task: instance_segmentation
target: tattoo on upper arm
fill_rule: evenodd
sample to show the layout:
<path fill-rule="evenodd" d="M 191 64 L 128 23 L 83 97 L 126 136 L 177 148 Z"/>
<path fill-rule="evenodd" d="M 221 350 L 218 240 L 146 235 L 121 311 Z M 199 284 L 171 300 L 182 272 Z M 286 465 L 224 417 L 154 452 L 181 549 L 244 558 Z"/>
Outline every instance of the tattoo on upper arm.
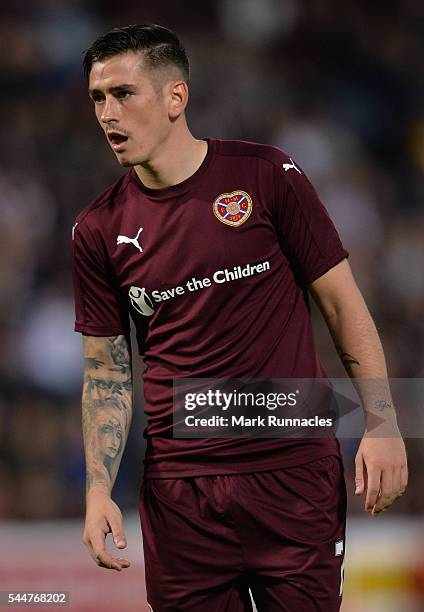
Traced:
<path fill-rule="evenodd" d="M 106 484 L 113 484 L 122 454 L 130 423 L 132 410 L 132 384 L 131 361 L 128 342 L 124 335 L 107 338 L 107 357 L 103 361 L 91 356 L 85 357 L 85 378 L 83 396 L 83 429 L 86 451 L 87 489 L 97 482 L 102 482 Z"/>

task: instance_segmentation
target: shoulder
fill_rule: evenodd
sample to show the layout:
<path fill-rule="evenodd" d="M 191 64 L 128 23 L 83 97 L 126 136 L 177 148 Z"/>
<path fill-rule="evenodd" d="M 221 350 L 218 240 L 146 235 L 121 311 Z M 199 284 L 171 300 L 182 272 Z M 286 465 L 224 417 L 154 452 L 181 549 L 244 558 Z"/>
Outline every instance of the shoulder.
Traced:
<path fill-rule="evenodd" d="M 313 191 L 313 187 L 299 163 L 294 160 L 290 154 L 276 146 L 246 141 L 232 140 L 218 140 L 217 145 L 217 155 L 225 156 L 226 160 L 231 159 L 231 164 L 238 169 L 242 168 L 263 185 L 268 185 L 273 187 L 279 201 L 292 191 L 297 192 L 301 195 Z M 225 165 L 229 165 L 228 160 Z"/>
<path fill-rule="evenodd" d="M 258 160 L 260 162 L 269 163 L 282 171 L 284 163 L 290 163 L 291 157 L 284 151 L 276 146 L 248 141 L 236 140 L 217 140 L 217 151 L 218 155 L 237 158 L 249 158 Z"/>
<path fill-rule="evenodd" d="M 95 227 L 104 215 L 105 213 L 109 215 L 111 208 L 115 207 L 118 199 L 125 191 L 129 182 L 130 172 L 127 172 L 111 185 L 96 198 L 84 208 L 81 211 L 76 218 L 73 228 L 73 234 L 76 227 L 79 229 L 90 226 Z"/>

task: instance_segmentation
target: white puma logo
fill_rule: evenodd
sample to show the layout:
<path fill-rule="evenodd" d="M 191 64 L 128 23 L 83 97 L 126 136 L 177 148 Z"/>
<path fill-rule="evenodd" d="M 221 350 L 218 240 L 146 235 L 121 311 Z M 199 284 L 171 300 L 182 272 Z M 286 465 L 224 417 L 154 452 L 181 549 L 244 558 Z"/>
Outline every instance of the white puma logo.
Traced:
<path fill-rule="evenodd" d="M 284 170 L 287 171 L 292 168 L 296 170 L 299 173 L 301 173 L 301 170 L 296 167 L 291 157 L 289 158 L 292 163 L 291 164 L 287 163 L 284 163 L 283 166 Z"/>
<path fill-rule="evenodd" d="M 72 230 L 72 240 L 74 240 L 75 236 L 75 230 L 78 224 L 78 222 L 77 222 L 73 225 Z"/>
<path fill-rule="evenodd" d="M 123 244 L 127 244 L 132 243 L 140 252 L 144 252 L 138 241 L 139 236 L 141 232 L 143 229 L 141 226 L 138 231 L 136 236 L 133 238 L 128 237 L 124 235 L 119 235 L 117 238 L 117 245 Z"/>

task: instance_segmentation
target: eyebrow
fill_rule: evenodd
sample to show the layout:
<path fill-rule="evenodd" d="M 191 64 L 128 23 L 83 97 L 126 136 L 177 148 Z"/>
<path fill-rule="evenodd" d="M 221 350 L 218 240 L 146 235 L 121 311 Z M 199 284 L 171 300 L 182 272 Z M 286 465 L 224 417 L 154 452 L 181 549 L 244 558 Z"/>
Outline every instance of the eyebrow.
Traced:
<path fill-rule="evenodd" d="M 134 89 L 136 85 L 132 84 L 120 84 L 122 85 L 113 86 L 106 90 L 108 92 L 112 93 L 112 94 L 117 92 L 123 89 Z M 99 93 L 103 93 L 103 90 L 95 88 L 88 90 L 89 95 L 91 95 Z"/>

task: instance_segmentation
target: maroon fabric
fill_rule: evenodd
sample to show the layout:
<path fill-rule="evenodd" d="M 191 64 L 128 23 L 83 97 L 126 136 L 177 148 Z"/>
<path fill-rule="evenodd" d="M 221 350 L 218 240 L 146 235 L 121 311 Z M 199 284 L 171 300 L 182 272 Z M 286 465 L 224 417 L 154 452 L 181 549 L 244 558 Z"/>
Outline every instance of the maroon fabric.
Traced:
<path fill-rule="evenodd" d="M 251 610 L 248 594 L 249 587 L 260 612 L 335 612 L 339 610 L 343 567 L 346 507 L 346 493 L 342 465 L 339 457 L 329 456 L 306 465 L 255 474 L 199 477 L 180 479 L 148 479 L 143 482 L 140 499 L 140 514 L 143 536 L 148 600 L 153 609 L 162 612 L 171 611 L 202 612 L 223 610 L 237 612 Z"/>
<path fill-rule="evenodd" d="M 303 463 L 339 451 L 336 440 L 229 439 L 173 440 L 172 435 L 172 379 L 178 377 L 235 378 L 313 378 L 325 376 L 316 354 L 305 287 L 348 255 L 313 187 L 298 166 L 282 151 L 274 147 L 245 142 L 209 140 L 207 156 L 198 171 L 184 182 L 163 190 L 145 188 L 132 169 L 78 216 L 74 232 L 73 252 L 76 311 L 76 330 L 91 335 L 110 336 L 129 332 L 129 311 L 135 324 L 140 354 L 145 356 L 144 390 L 148 423 L 145 433 L 148 440 L 145 464 L 146 475 L 152 477 L 171 477 L 266 470 Z M 225 195 L 238 191 L 243 220 L 240 225 L 229 225 L 225 212 Z M 208 278 L 211 284 L 198 288 L 192 279 L 200 280 Z"/>

